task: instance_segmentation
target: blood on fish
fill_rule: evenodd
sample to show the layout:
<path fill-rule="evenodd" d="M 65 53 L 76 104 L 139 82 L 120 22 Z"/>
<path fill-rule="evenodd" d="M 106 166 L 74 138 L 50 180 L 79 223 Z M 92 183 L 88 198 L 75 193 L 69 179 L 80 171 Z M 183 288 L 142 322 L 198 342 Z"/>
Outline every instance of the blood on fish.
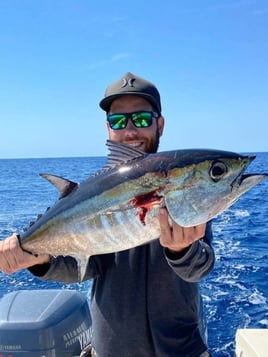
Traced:
<path fill-rule="evenodd" d="M 135 207 L 138 209 L 138 210 L 137 214 L 142 224 L 145 225 L 145 220 L 147 212 L 153 208 L 154 206 L 159 205 L 162 200 L 162 197 L 158 195 L 157 190 L 156 190 L 149 193 L 142 195 L 137 196 L 132 199 L 130 203 Z"/>

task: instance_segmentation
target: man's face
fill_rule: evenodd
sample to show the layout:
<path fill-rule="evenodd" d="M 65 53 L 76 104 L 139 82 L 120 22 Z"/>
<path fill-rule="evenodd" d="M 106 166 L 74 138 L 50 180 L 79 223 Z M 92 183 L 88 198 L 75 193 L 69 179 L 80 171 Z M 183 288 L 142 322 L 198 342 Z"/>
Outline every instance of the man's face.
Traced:
<path fill-rule="evenodd" d="M 157 151 L 159 143 L 159 137 L 162 135 L 164 126 L 164 119 L 161 115 L 159 118 L 154 118 L 151 126 L 144 128 L 138 128 L 134 126 L 131 120 L 129 120 L 125 129 L 115 130 L 111 129 L 107 121 L 107 126 L 109 135 L 109 139 L 122 143 L 128 144 L 148 153 L 154 153 Z M 133 95 L 125 95 L 113 101 L 108 114 L 123 113 L 129 113 L 141 111 L 154 111 L 153 107 L 148 101 L 141 97 Z"/>

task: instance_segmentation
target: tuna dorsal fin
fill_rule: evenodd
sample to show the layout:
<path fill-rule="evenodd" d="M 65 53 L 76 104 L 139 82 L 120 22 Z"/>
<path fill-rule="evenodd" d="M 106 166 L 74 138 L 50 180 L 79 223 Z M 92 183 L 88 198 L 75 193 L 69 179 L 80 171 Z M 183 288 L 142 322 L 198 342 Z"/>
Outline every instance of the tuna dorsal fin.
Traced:
<path fill-rule="evenodd" d="M 57 188 L 60 194 L 59 197 L 59 199 L 61 199 L 65 197 L 71 193 L 72 191 L 78 187 L 78 184 L 62 177 L 50 174 L 40 173 L 40 176 L 46 179 L 47 180 Z"/>
<path fill-rule="evenodd" d="M 109 150 L 108 158 L 107 163 L 105 167 L 110 167 L 123 163 L 125 163 L 132 160 L 137 158 L 146 156 L 146 153 L 129 145 L 121 143 L 111 140 L 107 140 L 106 144 Z"/>

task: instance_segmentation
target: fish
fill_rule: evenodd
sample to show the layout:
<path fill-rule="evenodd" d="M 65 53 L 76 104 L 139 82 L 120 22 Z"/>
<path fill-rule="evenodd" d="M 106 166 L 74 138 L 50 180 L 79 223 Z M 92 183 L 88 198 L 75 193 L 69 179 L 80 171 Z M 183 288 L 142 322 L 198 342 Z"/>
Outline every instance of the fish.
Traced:
<path fill-rule="evenodd" d="M 160 227 L 158 217 L 160 207 L 166 207 L 172 220 L 184 227 L 195 226 L 210 221 L 237 201 L 239 197 L 264 179 L 268 174 L 246 174 L 245 172 L 249 164 L 254 160 L 255 156 L 247 156 L 232 152 L 212 149 L 190 149 L 166 151 L 149 154 L 128 145 L 107 139 L 108 154 L 105 166 L 79 184 L 57 175 L 43 173 L 39 174 L 59 190 L 59 198 L 43 215 L 39 215 L 36 221 L 31 223 L 27 230 L 19 235 L 21 248 L 33 254 L 48 254 L 52 256 L 73 256 L 78 262 L 78 280 L 82 281 L 85 274 L 88 260 L 91 256 L 122 251 L 143 245 L 160 237 Z"/>

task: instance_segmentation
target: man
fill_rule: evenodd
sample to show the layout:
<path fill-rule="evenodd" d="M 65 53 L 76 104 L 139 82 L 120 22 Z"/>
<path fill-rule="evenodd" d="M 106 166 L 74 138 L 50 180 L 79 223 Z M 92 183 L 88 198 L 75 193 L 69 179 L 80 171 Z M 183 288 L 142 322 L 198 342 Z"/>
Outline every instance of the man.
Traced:
<path fill-rule="evenodd" d="M 211 244 L 212 236 L 210 223 L 184 229 L 169 218 L 166 208 L 161 208 L 159 216 L 161 234 L 159 240 L 123 252 L 94 256 L 89 259 L 85 279 L 93 279 L 91 298 L 92 330 L 92 345 L 98 357 L 120 356 L 125 357 L 191 357 L 208 356 L 206 341 L 206 329 L 202 309 L 202 303 L 197 282 L 210 272 L 214 263 L 214 254 Z M 161 100 L 157 88 L 151 83 L 128 72 L 125 76 L 108 87 L 99 106 L 107 113 L 107 128 L 110 139 L 130 145 L 149 153 L 157 152 L 160 137 L 164 129 L 164 119 L 161 113 Z M 72 257 L 59 257 L 55 258 L 45 255 L 36 257 L 21 250 L 15 234 L 0 243 L 0 270 L 10 273 L 26 267 L 35 275 L 42 279 L 66 282 L 73 282 L 77 280 L 77 263 Z"/>

